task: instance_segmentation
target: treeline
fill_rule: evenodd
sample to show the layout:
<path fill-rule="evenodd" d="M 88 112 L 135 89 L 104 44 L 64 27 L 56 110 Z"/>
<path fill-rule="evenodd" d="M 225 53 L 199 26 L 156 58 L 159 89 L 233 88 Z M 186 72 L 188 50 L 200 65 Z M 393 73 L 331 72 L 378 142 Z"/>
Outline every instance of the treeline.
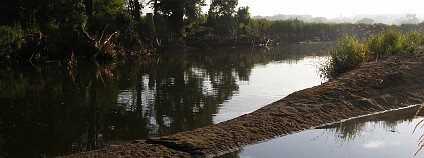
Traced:
<path fill-rule="evenodd" d="M 150 52 L 143 39 L 143 30 L 144 26 L 141 20 L 140 13 L 140 7 L 134 7 L 132 0 L 128 1 L 118 0 L 15 0 L 0 1 L 0 58 L 2 61 L 17 62 L 25 61 L 36 62 L 43 62 L 53 60 L 68 58 L 71 56 L 90 58 L 94 57 L 112 59 L 127 55 L 123 53 L 131 52 L 130 55 L 140 55 Z"/>
<path fill-rule="evenodd" d="M 264 39 L 271 39 L 279 43 L 287 43 L 308 42 L 331 41 L 335 41 L 345 35 L 351 35 L 357 38 L 361 39 L 366 38 L 373 34 L 388 30 L 390 28 L 396 28 L 404 32 L 408 32 L 414 30 L 422 32 L 424 28 L 424 23 L 414 24 L 406 24 L 398 26 L 381 24 L 362 24 L 340 23 L 311 23 L 305 22 L 295 19 L 287 20 L 271 21 L 263 19 L 256 20 L 252 20 L 251 25 L 252 27 L 250 36 L 260 37 Z"/>
<path fill-rule="evenodd" d="M 192 36 L 207 36 L 211 34 L 219 36 L 234 38 L 238 32 L 242 30 L 249 21 L 250 17 L 247 6 L 237 9 L 238 0 L 215 0 L 211 2 L 208 14 L 202 14 L 201 7 L 206 5 L 204 0 L 151 0 L 146 3 L 155 12 L 144 17 L 142 11 L 147 5 L 138 0 L 63 0 L 59 1 L 51 0 L 9 0 L 0 2 L 0 57 L 1 61 L 6 61 L 10 62 L 21 61 L 41 62 L 72 57 L 83 57 L 95 60 L 102 59 L 114 60 L 128 56 L 141 57 L 163 48 L 161 45 L 185 45 L 183 37 Z"/>
<path fill-rule="evenodd" d="M 208 11 L 205 15 L 201 10 L 207 3 L 203 0 L 149 0 L 144 3 L 138 0 L 8 0 L 0 2 L 0 61 L 5 62 L 44 62 L 54 60 L 74 58 L 82 58 L 96 60 L 116 60 L 128 57 L 135 58 L 140 58 L 168 48 L 179 48 L 187 46 L 194 47 L 220 47 L 242 45 L 265 45 L 275 43 L 290 43 L 308 41 L 333 41 L 345 34 L 350 34 L 359 37 L 365 37 L 373 33 L 386 29 L 388 26 L 381 24 L 368 25 L 360 24 L 307 23 L 295 19 L 282 21 L 270 21 L 263 19 L 251 19 L 248 7 L 238 7 L 238 0 L 214 0 L 210 2 Z M 423 23 L 416 25 L 408 25 L 405 29 L 422 29 Z M 143 9 L 148 7 L 152 8 L 153 13 L 143 14 Z"/>

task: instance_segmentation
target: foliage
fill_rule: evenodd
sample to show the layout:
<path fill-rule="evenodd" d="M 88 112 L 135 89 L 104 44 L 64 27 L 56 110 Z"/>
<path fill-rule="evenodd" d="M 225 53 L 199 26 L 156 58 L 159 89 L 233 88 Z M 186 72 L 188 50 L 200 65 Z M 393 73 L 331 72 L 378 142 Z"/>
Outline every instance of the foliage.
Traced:
<path fill-rule="evenodd" d="M 330 54 L 331 58 L 329 62 L 326 66 L 320 69 L 322 69 L 325 76 L 336 76 L 341 72 L 345 72 L 353 69 L 360 65 L 362 63 L 366 61 L 367 52 L 366 47 L 366 45 L 354 37 L 346 35 L 339 39 L 337 44 L 335 48 L 334 48 L 329 51 L 329 56 Z"/>
<path fill-rule="evenodd" d="M 94 13 L 90 19 L 88 24 L 88 28 L 89 32 L 94 33 L 95 36 L 100 36 L 106 25 L 108 25 L 108 27 L 106 31 L 106 33 L 111 33 L 121 29 L 121 27 L 126 25 L 130 25 L 128 18 L 130 17 L 128 12 L 125 11 L 124 5 L 123 1 L 119 0 L 112 0 L 114 1 L 106 0 L 99 0 L 95 8 Z"/>
<path fill-rule="evenodd" d="M 249 7 L 240 7 L 237 12 L 236 17 L 237 21 L 239 25 L 239 30 L 238 34 L 247 34 L 247 27 L 251 21 L 249 10 Z"/>
<path fill-rule="evenodd" d="M 0 34 L 2 35 L 0 38 L 0 59 L 10 59 L 13 54 L 12 55 L 13 50 L 17 50 L 21 49 L 21 46 L 23 42 L 23 32 L 20 26 L 18 25 L 14 26 L 10 26 L 0 25 Z"/>
<path fill-rule="evenodd" d="M 201 6 L 205 6 L 205 1 L 203 0 L 181 0 L 177 1 L 173 0 L 152 0 L 149 2 L 155 2 L 155 4 L 154 9 L 162 14 L 168 20 L 170 28 L 174 30 L 173 32 L 176 33 L 182 33 L 183 29 L 183 27 L 197 21 L 201 16 Z"/>
<path fill-rule="evenodd" d="M 214 28 L 214 32 L 219 35 L 221 36 L 228 37 L 232 37 L 234 36 L 236 32 L 237 22 L 235 17 L 235 13 L 236 13 L 235 9 L 238 4 L 238 0 L 213 0 L 211 4 L 210 8 L 208 12 L 208 25 Z"/>
<path fill-rule="evenodd" d="M 423 38 L 421 33 L 417 31 L 411 31 L 405 34 L 402 34 L 400 30 L 393 28 L 391 29 L 390 29 L 385 32 L 383 32 L 370 36 L 367 42 L 368 47 L 371 54 L 372 54 L 371 58 L 374 59 L 378 57 L 376 56 L 389 55 L 399 53 L 412 53 L 416 51 L 418 47 L 421 43 L 422 39 Z"/>
<path fill-rule="evenodd" d="M 376 60 L 380 57 L 385 56 L 396 54 L 408 54 L 415 53 L 422 41 L 423 36 L 420 32 L 416 31 L 412 31 L 405 34 L 401 33 L 401 31 L 392 28 L 386 31 L 371 35 L 368 39 L 361 41 L 353 36 L 345 36 L 338 40 L 337 46 L 329 51 L 331 58 L 329 62 L 325 64 L 320 68 L 323 75 L 329 78 L 335 77 L 343 73 L 353 69 L 365 62 Z"/>
<path fill-rule="evenodd" d="M 124 51 L 132 51 L 135 49 L 142 49 L 147 46 L 143 44 L 142 37 L 144 33 L 144 25 L 141 18 L 137 19 L 136 14 L 134 10 L 126 9 L 127 5 L 126 1 L 120 0 L 72 0 L 50 1 L 34 0 L 32 1 L 0 2 L 0 17 L 2 25 L 1 31 L 8 35 L 3 37 L 1 46 L 2 52 L 0 55 L 0 60 L 19 60 L 35 62 L 67 58 L 72 54 L 78 55 L 76 57 L 86 56 L 90 57 L 98 53 L 93 47 L 91 42 L 96 41 L 102 41 L 107 40 L 102 38 L 110 37 L 112 42 L 107 43 L 108 49 L 103 49 L 104 53 L 114 56 Z M 22 39 L 21 42 L 15 42 L 17 38 Z"/>
<path fill-rule="evenodd" d="M 84 12 L 84 6 L 80 0 L 64 0 L 60 1 L 54 1 L 49 4 L 50 9 L 49 14 L 50 16 L 48 21 L 44 22 L 40 22 L 38 26 L 39 30 L 35 31 L 42 34 L 42 38 L 45 38 L 45 49 L 35 53 L 40 53 L 51 58 L 61 58 L 69 56 L 69 55 L 73 49 L 81 47 L 81 39 L 78 34 L 78 27 L 86 25 L 87 18 Z"/>
<path fill-rule="evenodd" d="M 100 53 L 114 58 L 121 55 L 132 54 L 136 51 L 145 51 L 155 50 L 159 46 L 149 44 L 150 31 L 145 17 L 141 17 L 141 10 L 144 6 L 141 0 L 72 0 L 50 1 L 37 0 L 27 1 L 0 1 L 0 20 L 1 30 L 6 36 L 0 38 L 0 60 L 44 61 L 67 58 L 74 53 L 77 57 L 93 57 Z M 212 0 L 207 14 L 201 14 L 201 6 L 205 5 L 205 0 L 151 0 L 147 3 L 152 5 L 155 12 L 154 20 L 156 33 L 162 44 L 188 43 L 191 41 L 182 41 L 183 37 L 194 42 L 203 43 L 207 46 L 214 43 L 251 45 L 256 44 L 268 44 L 269 42 L 284 43 L 333 41 L 345 34 L 361 39 L 383 30 L 388 30 L 388 26 L 380 24 L 345 24 L 323 23 L 308 23 L 295 19 L 275 21 L 270 21 L 263 19 L 251 19 L 248 6 L 237 8 L 238 0 Z M 415 25 L 407 24 L 400 26 L 400 30 L 389 31 L 383 36 L 371 36 L 367 45 L 375 56 L 388 52 L 392 53 L 402 51 L 413 52 L 422 39 L 418 33 L 424 28 L 424 23 Z M 400 37 L 398 33 L 417 29 L 416 33 L 410 32 L 408 36 Z M 107 40 L 107 49 L 99 49 L 96 45 Z M 411 15 L 411 20 L 415 17 Z"/>
<path fill-rule="evenodd" d="M 0 16 L 2 19 L 6 19 L 3 24 L 10 27 L 11 26 L 20 25 L 22 42 L 20 42 L 23 46 L 14 48 L 10 50 L 15 58 L 21 60 L 37 60 L 49 56 L 62 57 L 67 55 L 62 52 L 67 52 L 78 46 L 79 40 L 78 41 L 77 27 L 85 24 L 86 18 L 84 14 L 84 6 L 80 0 L 45 1 L 37 0 L 31 1 L 3 2 L 1 6 L 7 11 L 11 11 Z M 8 56 L 2 56 L 3 59 Z"/>

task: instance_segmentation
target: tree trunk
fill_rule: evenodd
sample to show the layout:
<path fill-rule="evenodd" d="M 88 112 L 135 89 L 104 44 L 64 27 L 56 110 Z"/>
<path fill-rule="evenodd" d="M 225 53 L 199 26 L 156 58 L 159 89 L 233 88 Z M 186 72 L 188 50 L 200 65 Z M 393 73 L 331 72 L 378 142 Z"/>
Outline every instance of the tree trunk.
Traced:
<path fill-rule="evenodd" d="M 175 11 L 171 16 L 171 20 L 175 27 L 175 33 L 179 34 L 180 36 L 182 33 L 182 29 L 184 25 L 184 5 L 185 7 L 184 1 L 176 4 L 178 5 L 176 6 L 174 11 Z"/>
<path fill-rule="evenodd" d="M 159 40 L 158 40 L 157 36 L 154 22 L 153 15 L 152 13 L 148 13 L 146 14 L 148 27 L 149 31 L 150 39 L 150 44 L 155 47 L 160 46 Z"/>
<path fill-rule="evenodd" d="M 158 5 L 157 7 L 158 1 L 159 0 L 154 0 L 154 15 L 157 16 L 158 15 L 158 11 L 157 9 Z"/>
<path fill-rule="evenodd" d="M 136 21 L 140 22 L 141 20 L 141 10 L 142 6 L 140 4 L 138 0 L 134 0 L 134 8 L 133 15 L 136 20 Z"/>

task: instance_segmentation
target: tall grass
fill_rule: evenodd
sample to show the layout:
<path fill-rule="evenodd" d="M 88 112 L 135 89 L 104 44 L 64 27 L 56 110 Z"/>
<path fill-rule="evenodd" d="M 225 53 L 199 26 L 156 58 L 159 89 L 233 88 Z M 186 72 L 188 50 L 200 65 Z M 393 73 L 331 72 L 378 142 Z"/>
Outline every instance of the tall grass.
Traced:
<path fill-rule="evenodd" d="M 415 154 L 414 156 L 416 156 L 424 147 L 424 134 L 423 134 L 418 141 L 418 149 Z M 421 129 L 424 127 L 424 119 L 423 119 L 421 120 L 420 120 L 414 128 L 413 132 L 414 134 L 416 130 Z M 423 104 L 421 104 L 420 108 L 419 108 L 414 116 L 414 118 L 420 115 L 418 114 L 421 113 L 424 106 L 424 102 Z"/>
<path fill-rule="evenodd" d="M 378 60 L 378 58 L 396 54 L 411 54 L 415 53 L 418 49 L 419 45 L 423 43 L 423 36 L 420 32 L 416 31 L 411 31 L 407 33 L 403 34 L 400 30 L 391 28 L 384 32 L 377 33 L 370 36 L 366 39 L 360 40 L 352 36 L 346 35 L 339 39 L 338 40 L 337 44 L 333 49 L 329 50 L 329 54 L 331 58 L 329 62 L 324 64 L 320 69 L 321 73 L 328 78 L 333 78 L 338 76 L 350 70 L 354 69 L 363 63 L 371 61 Z"/>

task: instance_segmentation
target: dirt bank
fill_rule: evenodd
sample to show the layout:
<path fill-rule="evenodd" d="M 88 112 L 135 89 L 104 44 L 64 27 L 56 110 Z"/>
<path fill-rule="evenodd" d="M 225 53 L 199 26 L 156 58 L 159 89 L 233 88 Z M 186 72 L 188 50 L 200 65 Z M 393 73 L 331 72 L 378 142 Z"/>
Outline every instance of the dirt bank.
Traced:
<path fill-rule="evenodd" d="M 92 156 L 115 157 L 121 156 L 117 152 L 123 152 L 128 153 L 122 156 L 136 157 L 140 155 L 131 155 L 134 153 L 146 152 L 153 156 L 159 152 L 150 152 L 150 150 L 164 150 L 168 155 L 177 154 L 182 157 L 186 156 L 188 157 L 187 153 L 209 157 L 215 155 L 219 155 L 246 145 L 285 134 L 287 134 L 327 123 L 336 122 L 340 120 L 390 109 L 394 109 L 424 102 L 424 58 L 420 56 L 413 57 L 397 56 L 379 60 L 379 61 L 364 64 L 360 67 L 324 84 L 296 92 L 278 101 L 268 105 L 252 113 L 241 116 L 232 120 L 191 131 L 183 132 L 163 137 L 146 140 L 146 143 L 131 144 L 113 148 L 109 148 L 85 153 L 80 153 L 72 156 L 80 157 L 84 156 L 88 157 Z M 159 154 L 154 157 L 164 157 Z"/>
<path fill-rule="evenodd" d="M 171 149 L 169 149 L 161 145 L 149 144 L 147 144 L 143 142 L 139 142 L 137 143 L 121 145 L 113 145 L 107 148 L 103 149 L 85 152 L 75 154 L 68 156 L 64 156 L 67 157 L 84 157 L 97 158 L 101 157 L 114 158 L 118 157 L 122 158 L 127 157 L 134 157 L 143 158 L 150 157 L 173 158 L 180 158 L 191 157 L 188 153 L 176 151 Z"/>

